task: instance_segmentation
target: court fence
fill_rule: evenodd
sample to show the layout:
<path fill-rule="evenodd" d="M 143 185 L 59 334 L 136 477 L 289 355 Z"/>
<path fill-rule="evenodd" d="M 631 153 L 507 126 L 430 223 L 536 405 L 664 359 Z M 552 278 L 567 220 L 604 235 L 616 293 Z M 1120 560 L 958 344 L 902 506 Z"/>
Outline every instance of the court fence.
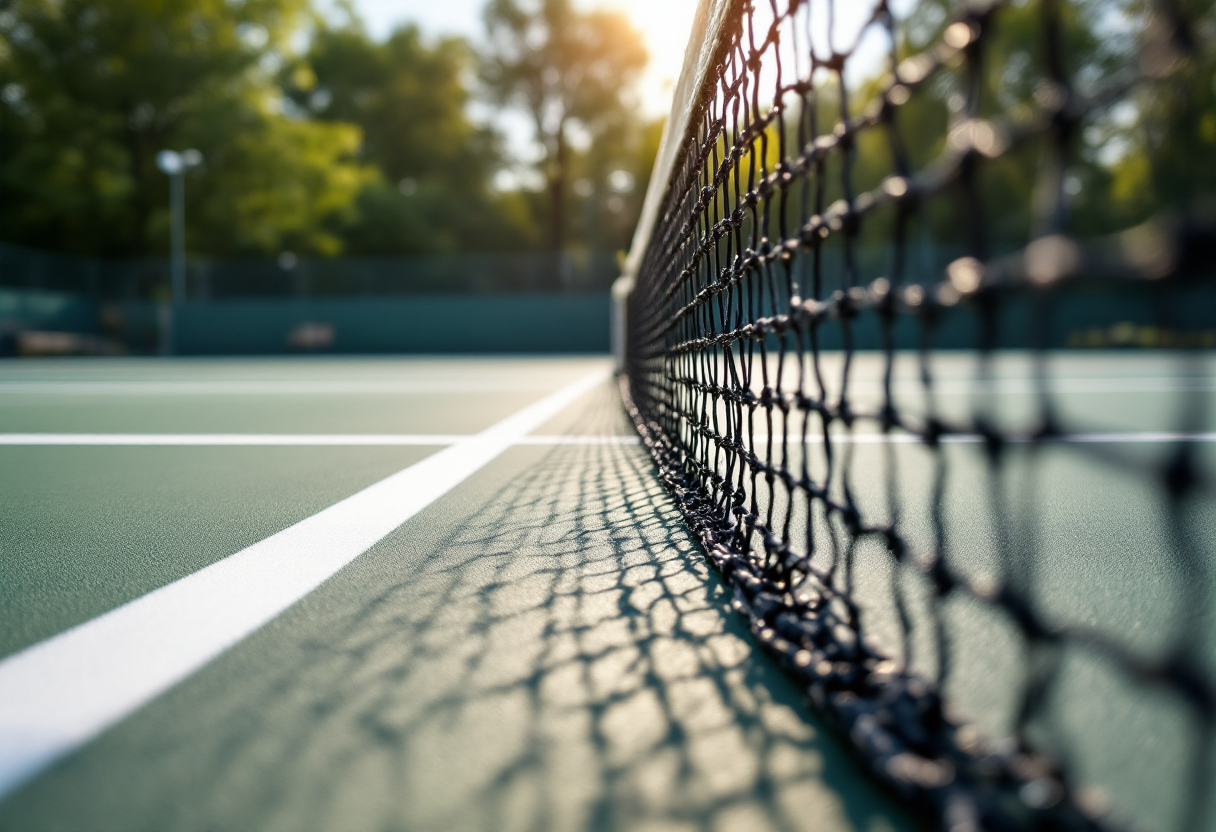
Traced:
<path fill-rule="evenodd" d="M 386 256 L 301 257 L 287 251 L 274 258 L 192 258 L 186 262 L 185 296 L 176 300 L 183 302 L 261 298 L 341 298 L 431 294 L 606 293 L 619 271 L 615 253 L 541 252 L 469 253 Z M 170 271 L 168 258 L 99 258 L 47 252 L 0 242 L 0 284 L 1 288 L 61 292 L 103 301 L 165 300 L 169 295 Z"/>
<path fill-rule="evenodd" d="M 609 347 L 610 285 L 618 271 L 615 255 L 523 253 L 330 258 L 200 259 L 188 263 L 185 298 L 170 305 L 168 261 L 87 258 L 0 244 L 0 354 L 264 354 L 306 352 L 607 352 Z M 1074 293 L 1056 303 L 1047 331 L 1032 333 L 1054 348 L 1123 348 L 1216 347 L 1216 295 L 1210 286 L 1198 286 L 1166 316 L 1144 304 L 1134 292 L 1117 289 Z M 944 311 L 929 333 L 934 349 L 967 348 L 975 343 L 980 322 L 973 310 L 962 307 Z M 849 337 L 855 349 L 882 349 L 879 323 L 871 318 L 832 321 L 819 330 L 820 349 L 839 349 Z M 1021 298 L 1002 307 L 994 343 L 999 347 L 1025 347 L 1034 315 L 1028 300 Z M 925 332 L 902 321 L 892 329 L 895 348 L 924 348 Z M 939 270 L 957 253 L 944 245 L 922 255 L 926 275 Z M 862 252 L 857 261 L 864 274 L 879 274 L 888 253 L 878 248 Z M 841 272 L 828 252 L 825 272 Z M 769 300 L 757 297 L 762 316 Z"/>
<path fill-rule="evenodd" d="M 196 258 L 187 263 L 184 297 L 170 299 L 169 261 L 164 258 L 110 259 L 75 256 L 0 243 L 0 354 L 217 354 L 315 352 L 606 352 L 608 348 L 608 287 L 619 272 L 615 254 L 526 252 L 320 258 L 282 254 L 277 258 Z"/>

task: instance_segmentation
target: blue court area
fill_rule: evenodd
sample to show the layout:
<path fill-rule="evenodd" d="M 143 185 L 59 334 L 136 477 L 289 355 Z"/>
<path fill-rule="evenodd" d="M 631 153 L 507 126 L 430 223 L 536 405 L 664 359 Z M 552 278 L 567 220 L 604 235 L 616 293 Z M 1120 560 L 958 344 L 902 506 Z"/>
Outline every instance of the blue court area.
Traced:
<path fill-rule="evenodd" d="M 423 358 L 383 359 L 47 361 L 0 366 L 0 830 L 737 830 L 881 830 L 914 828 L 756 643 L 723 584 L 696 547 L 623 410 L 607 358 Z M 1067 443 L 1013 456 L 1006 472 L 1008 525 L 993 524 L 982 443 L 948 444 L 945 502 L 957 566 L 980 577 L 1026 534 L 1037 535 L 1042 609 L 1056 621 L 1105 629 L 1146 655 L 1168 648 L 1184 626 L 1215 642 L 1214 610 L 1179 609 L 1179 585 L 1207 579 L 1211 561 L 1180 568 L 1152 490 Z M 1170 829 L 1186 782 L 1189 715 L 1175 703 L 1125 685 L 1116 669 L 1071 657 L 1057 723 L 1096 799 L 1151 829 Z M 1216 418 L 1216 362 L 1189 364 L 1151 353 L 1065 355 L 1051 366 L 1059 403 L 1070 423 L 1094 426 L 1080 441 L 1156 466 L 1179 440 L 1172 399 L 1199 391 L 1209 408 L 1189 435 L 1211 470 Z M 965 603 L 951 610 L 958 665 L 948 691 L 978 731 L 1002 734 L 1023 676 L 1008 625 Z M 869 514 L 882 513 L 894 484 L 909 539 L 933 538 L 931 482 L 938 455 L 861 430 L 852 439 L 851 490 Z M 986 396 L 1016 430 L 1033 376 L 1023 356 L 1006 355 L 978 394 L 968 356 L 940 353 L 936 408 L 969 412 Z M 856 588 L 872 638 L 898 649 L 889 560 L 862 547 L 855 557 Z M 1207 559 L 1216 535 L 1216 499 L 1200 490 L 1187 534 Z M 878 356 L 855 356 L 851 384 L 860 407 L 881 388 Z M 916 362 L 909 356 L 900 407 L 917 409 Z M 928 635 L 912 657 L 918 672 L 935 661 Z M 915 620 L 920 588 L 910 580 L 903 597 Z"/>

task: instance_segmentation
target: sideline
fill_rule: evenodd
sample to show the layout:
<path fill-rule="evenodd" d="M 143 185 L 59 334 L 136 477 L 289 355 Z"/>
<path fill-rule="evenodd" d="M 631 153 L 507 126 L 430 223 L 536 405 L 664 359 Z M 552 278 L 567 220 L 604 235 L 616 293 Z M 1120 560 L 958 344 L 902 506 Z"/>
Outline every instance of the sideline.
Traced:
<path fill-rule="evenodd" d="M 197 396 L 335 395 L 441 393 L 526 392 L 552 389 L 552 383 L 543 377 L 536 376 L 508 377 L 447 377 L 365 380 L 315 380 L 283 381 L 279 380 L 117 381 L 0 381 L 0 394 L 91 396 Z"/>
<path fill-rule="evenodd" d="M 196 446 L 292 446 L 438 446 L 455 445 L 471 438 L 470 434 L 303 434 L 102 434 L 0 433 L 0 446 L 160 446 L 173 447 Z M 581 445 L 636 444 L 640 442 L 637 436 L 569 435 L 543 435 L 529 434 L 512 439 L 513 445 Z"/>
<path fill-rule="evenodd" d="M 412 434 L 335 434 L 331 435 L 253 434 L 78 434 L 0 433 L 0 446 L 152 446 L 175 447 L 204 446 L 212 447 L 340 446 L 453 446 L 471 439 L 474 435 Z M 1107 432 L 1074 434 L 1037 440 L 1043 444 L 1153 444 L 1183 442 L 1198 443 L 1216 443 L 1216 432 Z M 623 435 L 550 435 L 528 434 L 515 437 L 509 444 L 534 446 L 557 445 L 635 445 L 640 443 L 639 437 Z M 830 434 L 833 442 L 859 444 L 920 444 L 924 440 L 913 434 L 851 434 L 842 432 Z M 979 434 L 945 434 L 938 440 L 945 444 L 971 444 L 984 442 Z M 1036 441 L 1030 437 L 1014 436 L 1006 439 L 1015 444 L 1026 444 Z M 767 440 L 767 433 L 756 432 L 751 435 L 756 442 Z M 808 432 L 808 442 L 817 443 L 820 435 Z M 800 442 L 800 436 L 791 435 L 791 441 Z"/>
<path fill-rule="evenodd" d="M 607 373 L 598 371 L 546 397 L 480 433 L 461 437 L 448 447 L 290 527 L 194 573 L 0 661 L 0 797 L 179 682 L 283 612 L 384 537 L 606 379 Z"/>

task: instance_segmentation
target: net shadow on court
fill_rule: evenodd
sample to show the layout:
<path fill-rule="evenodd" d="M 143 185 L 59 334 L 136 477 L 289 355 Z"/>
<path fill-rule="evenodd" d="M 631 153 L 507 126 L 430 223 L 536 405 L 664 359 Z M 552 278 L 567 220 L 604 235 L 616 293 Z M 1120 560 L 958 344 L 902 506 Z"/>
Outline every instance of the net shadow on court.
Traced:
<path fill-rule="evenodd" d="M 122 817 L 126 829 L 201 828 L 487 829 L 717 829 L 751 825 L 778 830 L 903 827 L 907 822 L 862 778 L 850 757 L 811 718 L 799 692 L 751 643 L 744 623 L 730 612 L 726 590 L 698 553 L 640 447 L 603 445 L 544 448 L 524 467 L 490 476 L 494 497 L 437 521 L 447 527 L 437 545 L 423 541 L 411 561 L 399 549 L 417 535 L 409 523 L 311 598 L 240 648 L 149 708 L 139 721 L 120 727 L 11 799 L 0 816 L 0 828 L 68 828 L 89 818 Z M 107 772 L 116 756 L 131 766 Z"/>

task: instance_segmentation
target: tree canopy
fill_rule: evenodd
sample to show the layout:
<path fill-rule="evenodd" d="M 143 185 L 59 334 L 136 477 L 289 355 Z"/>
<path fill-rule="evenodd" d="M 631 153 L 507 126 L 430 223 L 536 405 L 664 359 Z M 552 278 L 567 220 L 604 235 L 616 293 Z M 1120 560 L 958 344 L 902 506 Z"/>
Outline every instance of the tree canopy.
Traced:
<path fill-rule="evenodd" d="M 364 138 L 359 158 L 375 168 L 377 175 L 359 196 L 353 214 L 343 231 L 349 251 L 368 253 L 409 251 L 434 252 L 483 248 L 509 249 L 532 244 L 535 236 L 526 208 L 519 201 L 492 191 L 489 183 L 504 160 L 500 137 L 488 127 L 474 123 L 468 115 L 472 92 L 467 81 L 473 72 L 474 55 L 463 40 L 447 37 L 428 45 L 415 25 L 400 26 L 385 42 L 374 42 L 355 18 L 341 25 L 318 28 L 307 51 L 283 71 L 284 87 L 296 107 L 322 123 L 358 125 Z"/>
<path fill-rule="evenodd" d="M 214 253 L 270 251 L 290 247 L 330 254 L 341 248 L 333 229 L 368 180 L 369 170 L 353 158 L 362 138 L 354 125 L 295 120 L 284 114 L 273 71 L 308 10 L 304 0 L 173 0 L 12 0 L 0 15 L 0 231 L 6 239 L 59 250 L 103 254 L 144 255 L 162 251 L 167 233 L 166 178 L 154 167 L 158 150 L 194 147 L 203 152 L 206 174 L 187 181 L 190 247 Z"/>
<path fill-rule="evenodd" d="M 404 25 L 382 40 L 371 37 L 348 6 L 345 19 L 326 19 L 305 0 L 0 0 L 0 239 L 58 251 L 123 256 L 162 255 L 168 243 L 168 181 L 154 164 L 158 150 L 198 148 L 206 162 L 186 179 L 188 249 L 206 255 L 397 253 L 527 249 L 614 251 L 628 246 L 658 143 L 662 122 L 640 117 L 631 91 L 647 59 L 638 33 L 617 13 L 574 6 L 573 0 L 485 0 L 486 42 L 477 48 L 458 38 L 427 39 L 414 25 Z M 1070 165 L 1056 180 L 1068 191 L 1066 227 L 1080 236 L 1111 231 L 1216 191 L 1216 90 L 1212 62 L 1193 61 L 1181 70 L 1186 83 L 1155 84 L 1075 134 Z M 966 117 L 1017 121 L 1045 91 L 1038 15 L 1032 3 L 1002 6 L 986 48 L 979 87 L 949 66 L 895 114 L 896 146 L 886 130 L 866 131 L 855 142 L 852 188 L 865 191 L 898 170 L 921 171 L 944 152 L 951 126 Z M 1070 74 L 1084 95 L 1134 61 L 1171 59 L 1134 33 L 1152 30 L 1144 0 L 1077 0 L 1057 4 Z M 983 218 L 976 223 L 998 248 L 1035 234 L 1033 183 L 1047 182 L 1033 147 L 983 166 Z M 887 82 L 880 74 L 846 91 L 820 83 L 812 103 L 792 108 L 780 117 L 791 141 L 869 107 Z M 953 0 L 922 0 L 900 24 L 896 58 L 909 57 L 933 43 L 952 18 Z M 937 202 L 916 216 L 921 237 L 949 244 L 969 232 L 948 204 Z M 525 116 L 534 144 L 529 150 L 471 113 L 485 103 Z M 1211 19 L 1212 0 L 1185 0 L 1194 17 Z M 890 238 L 891 228 L 879 220 L 866 225 L 875 242 Z M 513 186 L 500 174 L 528 169 Z"/>
<path fill-rule="evenodd" d="M 160 149 L 200 149 L 205 164 L 186 177 L 187 249 L 209 255 L 443 252 L 535 248 L 548 224 L 550 245 L 566 244 L 566 228 L 575 228 L 585 246 L 621 247 L 629 236 L 654 149 L 656 128 L 624 117 L 628 84 L 646 60 L 637 36 L 620 15 L 577 11 L 565 0 L 548 0 L 536 9 L 498 0 L 487 5 L 494 47 L 484 60 L 459 38 L 426 39 L 414 25 L 402 26 L 381 42 L 370 37 L 348 5 L 346 19 L 326 20 L 305 0 L 12 0 L 0 9 L 0 240 L 82 254 L 145 256 L 164 253 L 168 237 L 168 181 L 154 163 Z M 520 107 L 537 119 L 548 198 L 526 188 L 494 188 L 495 175 L 512 163 L 500 133 L 470 116 L 471 106 L 482 92 L 500 105 Z M 572 206 L 561 201 L 576 178 L 582 191 L 573 221 L 563 219 Z M 531 45 L 537 30 L 547 33 L 537 49 Z"/>
<path fill-rule="evenodd" d="M 570 182 L 572 132 L 580 133 L 584 146 L 594 146 L 611 131 L 632 124 L 628 116 L 630 87 L 648 59 L 640 37 L 622 14 L 600 10 L 580 11 L 568 0 L 489 0 L 484 15 L 491 44 L 482 63 L 481 77 L 492 99 L 501 105 L 522 108 L 530 117 L 541 152 L 539 167 L 545 182 L 548 205 L 548 246 L 557 251 L 566 246 L 567 194 Z"/>

